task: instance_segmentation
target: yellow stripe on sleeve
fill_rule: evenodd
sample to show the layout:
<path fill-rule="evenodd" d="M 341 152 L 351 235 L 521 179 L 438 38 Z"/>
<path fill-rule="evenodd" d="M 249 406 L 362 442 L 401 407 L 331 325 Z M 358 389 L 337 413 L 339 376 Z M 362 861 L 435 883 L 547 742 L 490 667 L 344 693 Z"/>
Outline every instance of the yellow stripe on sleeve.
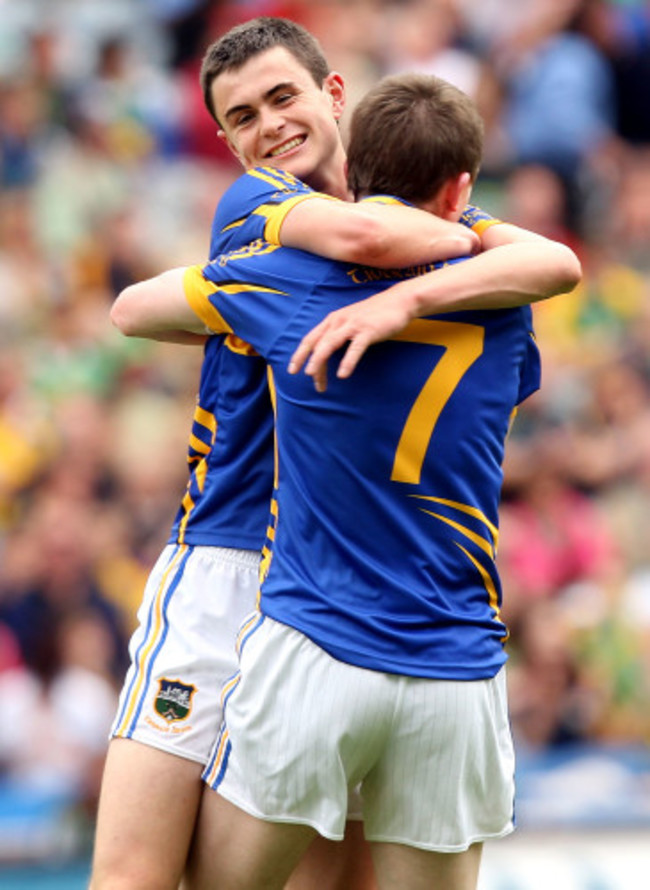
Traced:
<path fill-rule="evenodd" d="M 209 330 L 215 333 L 233 333 L 232 329 L 225 320 L 211 303 L 209 297 L 218 289 L 215 284 L 205 279 L 202 273 L 202 266 L 197 266 L 188 267 L 183 278 L 183 285 L 186 298 L 192 309 Z"/>
<path fill-rule="evenodd" d="M 263 205 L 254 211 L 256 214 L 267 216 L 267 220 L 264 231 L 264 239 L 274 244 L 281 244 L 280 231 L 282 225 L 288 213 L 295 207 L 306 200 L 316 198 L 320 198 L 335 201 L 339 199 L 315 191 L 314 193 L 302 194 L 286 200 L 279 205 Z"/>
<path fill-rule="evenodd" d="M 472 231 L 473 231 L 480 236 L 484 231 L 493 226 L 503 224 L 502 220 L 494 218 L 490 219 L 483 219 L 479 220 L 471 226 Z"/>

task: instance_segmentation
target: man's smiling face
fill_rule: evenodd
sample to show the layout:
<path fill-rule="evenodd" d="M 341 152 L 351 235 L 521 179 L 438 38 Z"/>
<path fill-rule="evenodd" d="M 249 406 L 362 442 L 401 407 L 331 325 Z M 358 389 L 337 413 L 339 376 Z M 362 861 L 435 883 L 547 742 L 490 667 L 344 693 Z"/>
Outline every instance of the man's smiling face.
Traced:
<path fill-rule="evenodd" d="M 309 71 L 284 47 L 274 47 L 255 56 L 239 68 L 226 71 L 217 77 L 212 84 L 212 96 L 221 129 L 219 133 L 246 169 L 257 166 L 270 166 L 287 171 L 316 188 L 325 177 L 324 172 L 329 164 L 342 164 L 342 148 L 337 122 L 342 113 L 344 104 L 344 89 L 341 77 L 332 71 L 319 88 Z"/>

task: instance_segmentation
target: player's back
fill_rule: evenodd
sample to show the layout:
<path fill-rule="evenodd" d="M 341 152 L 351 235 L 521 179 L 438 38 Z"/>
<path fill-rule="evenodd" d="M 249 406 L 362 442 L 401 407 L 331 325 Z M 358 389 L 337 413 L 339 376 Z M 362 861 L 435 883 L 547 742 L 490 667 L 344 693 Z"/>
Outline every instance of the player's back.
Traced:
<path fill-rule="evenodd" d="M 271 565 L 262 590 L 262 611 L 299 629 L 337 657 L 364 666 L 402 673 L 463 679 L 493 675 L 504 661 L 503 642 L 506 633 L 498 613 L 501 595 L 495 559 L 503 445 L 514 406 L 538 385 L 537 351 L 531 339 L 529 309 L 452 314 L 413 322 L 397 340 L 371 348 L 349 381 L 331 377 L 327 392 L 319 395 L 306 375 L 289 376 L 285 367 L 302 335 L 329 311 L 394 283 L 390 273 L 333 264 L 300 252 L 272 248 L 262 241 L 245 256 L 222 257 L 204 273 L 218 285 L 210 301 L 235 330 L 252 343 L 273 367 L 279 456 L 276 525 Z"/>

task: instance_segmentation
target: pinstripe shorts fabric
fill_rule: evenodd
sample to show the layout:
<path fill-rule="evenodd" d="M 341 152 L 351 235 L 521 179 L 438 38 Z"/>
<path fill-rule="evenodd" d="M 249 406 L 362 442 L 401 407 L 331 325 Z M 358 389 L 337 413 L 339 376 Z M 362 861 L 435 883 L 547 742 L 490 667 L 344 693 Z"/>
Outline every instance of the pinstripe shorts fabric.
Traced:
<path fill-rule="evenodd" d="M 138 625 L 130 641 L 130 663 L 110 736 L 128 738 L 203 764 L 207 761 L 221 723 L 220 691 L 223 684 L 237 669 L 235 641 L 241 622 L 255 607 L 259 585 L 259 553 L 207 546 L 168 545 L 163 551 L 149 577 L 138 613 Z"/>
<path fill-rule="evenodd" d="M 259 615 L 251 618 L 240 634 L 240 672 L 223 690 L 224 726 L 204 776 L 206 782 L 234 804 L 257 817 L 273 821 L 309 824 L 325 837 L 339 839 L 343 837 L 350 789 L 360 786 L 365 834 L 369 840 L 399 843 L 442 852 L 459 852 L 476 842 L 507 835 L 513 830 L 514 756 L 507 712 L 505 669 L 491 679 L 472 681 L 429 680 L 365 670 L 336 660 L 296 630 Z"/>

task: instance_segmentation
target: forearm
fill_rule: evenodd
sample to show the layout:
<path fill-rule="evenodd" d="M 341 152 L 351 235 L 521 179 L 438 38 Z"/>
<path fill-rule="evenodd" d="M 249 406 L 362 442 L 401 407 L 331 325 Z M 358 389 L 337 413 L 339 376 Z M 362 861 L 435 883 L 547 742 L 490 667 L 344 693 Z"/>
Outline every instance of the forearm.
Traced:
<path fill-rule="evenodd" d="M 472 254 L 480 247 L 478 236 L 467 227 L 457 223 L 444 220 L 422 210 L 396 203 L 389 204 L 365 202 L 359 204 L 315 199 L 302 202 L 289 212 L 281 227 L 280 240 L 283 245 L 308 251 L 331 259 L 384 268 L 393 268 L 424 265 L 435 261 Z"/>
<path fill-rule="evenodd" d="M 580 264 L 574 253 L 564 245 L 543 239 L 509 244 L 493 248 L 466 262 L 453 264 L 415 279 L 400 283 L 393 288 L 393 297 L 403 300 L 409 316 L 416 317 L 451 311 L 510 308 L 532 303 L 573 290 L 580 280 L 581 274 Z"/>
<path fill-rule="evenodd" d="M 192 342 L 200 343 L 206 332 L 205 326 L 193 311 L 186 300 L 183 285 L 184 269 L 174 269 L 153 278 L 131 285 L 123 290 L 113 304 L 110 314 L 111 322 L 126 336 L 187 343 Z"/>
<path fill-rule="evenodd" d="M 164 331 L 150 332 L 146 334 L 138 335 L 146 339 L 167 343 L 173 343 L 178 345 L 199 346 L 203 346 L 209 337 L 206 333 L 202 334 L 181 330 L 166 330 Z"/>

